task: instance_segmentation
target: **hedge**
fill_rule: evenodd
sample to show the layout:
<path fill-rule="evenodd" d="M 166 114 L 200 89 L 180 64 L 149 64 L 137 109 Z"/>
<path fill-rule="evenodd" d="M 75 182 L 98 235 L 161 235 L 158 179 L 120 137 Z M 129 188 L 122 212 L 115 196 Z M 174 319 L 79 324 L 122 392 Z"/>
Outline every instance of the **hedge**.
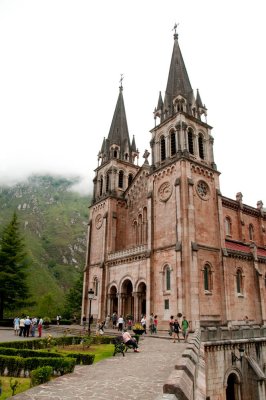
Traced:
<path fill-rule="evenodd" d="M 74 353 L 65 354 L 61 353 L 50 352 L 38 351 L 27 349 L 4 348 L 0 348 L 0 355 L 14 356 L 18 357 L 27 358 L 31 358 L 35 357 L 40 358 L 58 358 L 67 357 L 74 358 L 76 361 L 76 365 L 82 364 L 85 365 L 89 365 L 93 364 L 95 356 L 94 354 Z"/>
<path fill-rule="evenodd" d="M 39 367 L 47 366 L 51 366 L 56 374 L 63 375 L 67 373 L 73 372 L 76 362 L 74 358 L 67 357 L 53 358 L 43 358 L 39 357 L 31 358 L 26 358 L 18 357 L 14 356 L 0 355 L 0 375 L 4 375 L 5 373 L 9 376 L 20 376 L 23 370 L 26 376 L 26 371 L 31 371 Z"/>
<path fill-rule="evenodd" d="M 53 375 L 53 368 L 50 366 L 46 366 L 44 367 L 40 367 L 36 369 L 31 371 L 30 375 L 31 379 L 31 384 L 32 386 L 36 386 L 44 383 L 49 381 L 51 378 L 52 373 Z"/>

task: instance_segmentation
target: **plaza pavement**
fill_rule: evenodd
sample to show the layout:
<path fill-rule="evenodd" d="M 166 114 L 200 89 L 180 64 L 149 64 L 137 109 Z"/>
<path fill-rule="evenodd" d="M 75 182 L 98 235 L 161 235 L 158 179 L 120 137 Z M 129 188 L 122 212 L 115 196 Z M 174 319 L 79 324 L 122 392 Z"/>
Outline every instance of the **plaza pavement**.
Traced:
<path fill-rule="evenodd" d="M 132 399 L 154 400 L 160 398 L 163 393 L 163 384 L 173 370 L 175 365 L 185 349 L 187 344 L 183 342 L 175 344 L 165 331 L 156 336 L 145 335 L 141 337 L 139 345 L 140 353 L 135 353 L 130 349 L 123 358 L 122 353 L 89 366 L 76 366 L 74 372 L 57 378 L 45 384 L 35 387 L 13 397 L 15 400 L 48 400 L 74 399 L 83 400 L 88 399 L 107 400 L 121 400 L 121 398 Z M 0 341 L 6 341 L 5 337 L 12 341 L 16 338 L 10 330 L 3 333 L 0 329 Z M 26 338 L 19 338 L 19 340 L 30 340 Z"/>

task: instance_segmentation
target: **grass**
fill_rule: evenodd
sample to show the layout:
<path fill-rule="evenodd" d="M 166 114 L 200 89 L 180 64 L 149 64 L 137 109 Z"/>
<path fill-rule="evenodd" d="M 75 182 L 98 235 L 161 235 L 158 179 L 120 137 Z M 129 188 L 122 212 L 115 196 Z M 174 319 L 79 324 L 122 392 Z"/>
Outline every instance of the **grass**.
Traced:
<path fill-rule="evenodd" d="M 57 346 L 55 349 L 61 353 L 81 352 L 95 354 L 94 363 L 98 362 L 106 358 L 113 356 L 114 346 L 113 344 L 98 344 L 96 345 L 90 345 L 89 349 L 88 347 L 83 348 L 83 345 L 71 345 L 62 347 Z M 0 400 L 4 400 L 10 398 L 12 395 L 12 391 L 10 387 L 10 379 L 13 379 L 13 381 L 18 380 L 19 384 L 15 393 L 16 394 L 20 393 L 29 389 L 30 387 L 30 378 L 16 378 L 6 377 L 0 376 L 0 380 L 2 383 L 2 395 L 0 396 Z"/>
<path fill-rule="evenodd" d="M 12 397 L 12 390 L 10 386 L 10 380 L 13 379 L 13 383 L 16 379 L 19 383 L 19 384 L 16 391 L 15 390 L 15 394 L 17 394 L 29 389 L 30 387 L 30 378 L 16 378 L 6 377 L 0 376 L 0 380 L 2 383 L 2 395 L 0 396 L 0 400 L 3 400 L 8 399 Z"/>

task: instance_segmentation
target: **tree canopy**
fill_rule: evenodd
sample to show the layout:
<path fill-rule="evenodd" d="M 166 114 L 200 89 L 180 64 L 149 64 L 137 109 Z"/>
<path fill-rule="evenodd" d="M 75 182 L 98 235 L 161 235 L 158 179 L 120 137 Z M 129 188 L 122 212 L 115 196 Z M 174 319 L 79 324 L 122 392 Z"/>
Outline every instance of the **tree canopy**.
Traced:
<path fill-rule="evenodd" d="M 5 226 L 1 235 L 0 236 L 0 319 L 3 319 L 4 313 L 4 309 L 13 309 L 18 305 L 22 305 L 28 296 L 28 288 L 26 282 L 26 270 L 29 263 L 29 259 L 27 255 L 24 242 L 19 229 L 19 225 L 16 213 L 14 213 L 10 222 Z"/>

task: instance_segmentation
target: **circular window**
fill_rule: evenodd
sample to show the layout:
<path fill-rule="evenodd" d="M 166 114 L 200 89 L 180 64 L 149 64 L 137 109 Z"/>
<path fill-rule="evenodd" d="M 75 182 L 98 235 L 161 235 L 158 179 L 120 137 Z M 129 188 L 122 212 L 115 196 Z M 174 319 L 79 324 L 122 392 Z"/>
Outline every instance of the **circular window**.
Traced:
<path fill-rule="evenodd" d="M 172 184 L 171 186 L 170 182 L 164 182 L 159 188 L 158 193 L 160 201 L 165 202 L 169 199 L 172 193 Z"/>
<path fill-rule="evenodd" d="M 102 225 L 103 222 L 103 218 L 101 214 L 98 214 L 95 219 L 96 228 L 99 229 Z"/>
<path fill-rule="evenodd" d="M 197 192 L 200 197 L 204 200 L 207 200 L 209 198 L 209 194 L 210 192 L 208 184 L 204 181 L 200 180 L 197 184 Z"/>

